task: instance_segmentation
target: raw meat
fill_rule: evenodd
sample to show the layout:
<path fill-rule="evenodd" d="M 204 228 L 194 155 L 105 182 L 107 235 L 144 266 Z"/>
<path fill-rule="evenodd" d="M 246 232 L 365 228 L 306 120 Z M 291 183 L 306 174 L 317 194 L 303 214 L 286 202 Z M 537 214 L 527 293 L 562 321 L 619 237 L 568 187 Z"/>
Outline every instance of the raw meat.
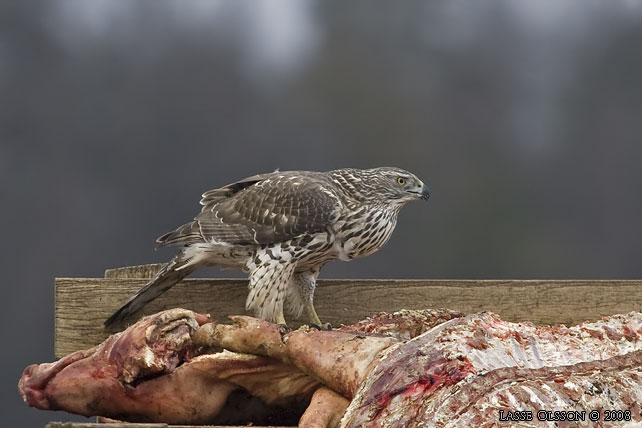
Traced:
<path fill-rule="evenodd" d="M 390 314 L 377 314 L 356 324 L 328 332 L 305 326 L 297 330 L 250 317 L 233 315 L 231 324 L 216 324 L 193 312 L 177 309 L 150 316 L 94 348 L 69 355 L 55 363 L 27 367 L 18 387 L 28 404 L 45 409 L 61 409 L 85 415 L 101 415 L 134 421 L 161 421 L 173 423 L 210 423 L 221 418 L 224 407 L 231 408 L 229 397 L 242 390 L 268 404 L 291 405 L 310 402 L 298 423 L 304 428 L 353 427 L 408 427 L 511 426 L 518 427 L 559 426 L 641 426 L 642 378 L 642 314 L 633 312 L 571 327 L 506 322 L 489 312 L 468 315 L 446 310 L 401 311 Z M 585 414 L 584 421 L 538 421 L 536 416 L 541 410 L 579 416 Z M 532 414 L 532 421 L 501 420 L 499 413 L 517 415 Z M 607 410 L 614 410 L 625 419 L 606 422 Z M 597 409 L 601 422 L 596 425 L 586 416 Z M 242 405 L 233 411 L 245 412 Z"/>
<path fill-rule="evenodd" d="M 19 384 L 20 393 L 29 405 L 46 410 L 62 410 L 87 416 L 101 415 L 121 420 L 195 424 L 215 421 L 232 392 L 244 387 L 269 404 L 285 404 L 291 400 L 308 399 L 319 386 L 318 382 L 293 367 L 270 358 L 197 348 L 192 341 L 192 336 L 199 326 L 210 321 L 205 316 L 181 309 L 173 309 L 144 318 L 123 332 L 112 336 L 100 345 L 89 350 L 76 352 L 56 362 L 30 366 L 26 368 Z"/>

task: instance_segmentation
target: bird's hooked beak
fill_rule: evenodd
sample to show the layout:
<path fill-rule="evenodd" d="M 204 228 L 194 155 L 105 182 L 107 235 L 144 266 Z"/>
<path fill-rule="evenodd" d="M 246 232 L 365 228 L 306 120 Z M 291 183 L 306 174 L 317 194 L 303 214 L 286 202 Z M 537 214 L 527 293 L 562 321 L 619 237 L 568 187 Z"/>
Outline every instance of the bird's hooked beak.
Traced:
<path fill-rule="evenodd" d="M 409 189 L 405 190 L 406 197 L 402 199 L 404 201 L 420 199 L 425 200 L 429 200 L 430 194 L 428 186 L 423 183 L 424 182 L 416 178 L 416 185 Z"/>
<path fill-rule="evenodd" d="M 421 181 L 419 183 L 421 186 L 420 193 L 419 191 L 420 198 L 424 200 L 428 200 L 430 196 L 430 194 L 428 186 Z"/>

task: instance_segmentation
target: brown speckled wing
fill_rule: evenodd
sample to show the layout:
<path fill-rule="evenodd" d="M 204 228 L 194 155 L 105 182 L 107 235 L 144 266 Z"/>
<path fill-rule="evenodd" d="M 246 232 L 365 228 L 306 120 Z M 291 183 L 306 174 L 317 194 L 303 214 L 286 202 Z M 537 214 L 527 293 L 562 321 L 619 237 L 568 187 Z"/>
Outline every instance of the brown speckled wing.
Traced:
<path fill-rule="evenodd" d="M 299 172 L 278 172 L 261 176 L 259 180 L 242 188 L 231 195 L 217 200 L 209 194 L 210 202 L 195 219 L 203 238 L 230 244 L 267 244 L 284 241 L 303 234 L 321 232 L 327 229 L 338 217 L 341 204 L 339 198 L 332 189 L 332 184 L 323 173 Z M 229 186 L 253 181 L 249 179 Z"/>
<path fill-rule="evenodd" d="M 210 190 L 202 194 L 202 198 L 200 204 L 206 207 L 210 207 L 244 189 L 272 176 L 279 171 L 275 172 L 255 175 L 233 183 L 217 189 Z"/>

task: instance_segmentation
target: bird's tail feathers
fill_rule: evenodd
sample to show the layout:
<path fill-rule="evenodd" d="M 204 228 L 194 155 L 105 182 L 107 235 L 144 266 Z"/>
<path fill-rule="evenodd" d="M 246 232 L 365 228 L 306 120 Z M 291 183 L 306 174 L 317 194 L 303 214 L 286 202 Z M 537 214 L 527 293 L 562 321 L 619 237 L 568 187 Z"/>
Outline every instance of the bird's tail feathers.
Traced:
<path fill-rule="evenodd" d="M 181 252 L 161 268 L 159 272 L 146 284 L 132 296 L 115 312 L 104 322 L 106 328 L 125 319 L 143 307 L 148 303 L 163 293 L 197 269 L 201 265 L 190 258 L 185 256 L 185 252 Z"/>

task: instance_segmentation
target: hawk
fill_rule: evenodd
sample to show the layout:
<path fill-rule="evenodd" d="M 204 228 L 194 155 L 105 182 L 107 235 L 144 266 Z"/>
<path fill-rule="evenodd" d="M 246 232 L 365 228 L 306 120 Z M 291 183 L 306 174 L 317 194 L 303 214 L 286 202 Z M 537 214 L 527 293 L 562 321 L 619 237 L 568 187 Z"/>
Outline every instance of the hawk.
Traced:
<path fill-rule="evenodd" d="M 245 309 L 251 310 L 260 318 L 285 325 L 284 306 L 297 318 L 303 313 L 312 324 L 322 325 L 313 305 L 313 296 L 320 269 L 329 261 L 335 259 L 346 261 L 374 253 L 388 241 L 395 227 L 399 210 L 409 201 L 429 198 L 428 187 L 416 176 L 400 168 L 383 167 L 363 170 L 346 168 L 326 172 L 288 171 L 256 175 L 203 194 L 200 202 L 203 208 L 194 220 L 158 238 L 158 246 L 180 245 L 182 250 L 105 322 L 106 326 L 125 319 L 198 268 L 205 266 L 242 269 L 249 272 L 249 291 Z"/>

